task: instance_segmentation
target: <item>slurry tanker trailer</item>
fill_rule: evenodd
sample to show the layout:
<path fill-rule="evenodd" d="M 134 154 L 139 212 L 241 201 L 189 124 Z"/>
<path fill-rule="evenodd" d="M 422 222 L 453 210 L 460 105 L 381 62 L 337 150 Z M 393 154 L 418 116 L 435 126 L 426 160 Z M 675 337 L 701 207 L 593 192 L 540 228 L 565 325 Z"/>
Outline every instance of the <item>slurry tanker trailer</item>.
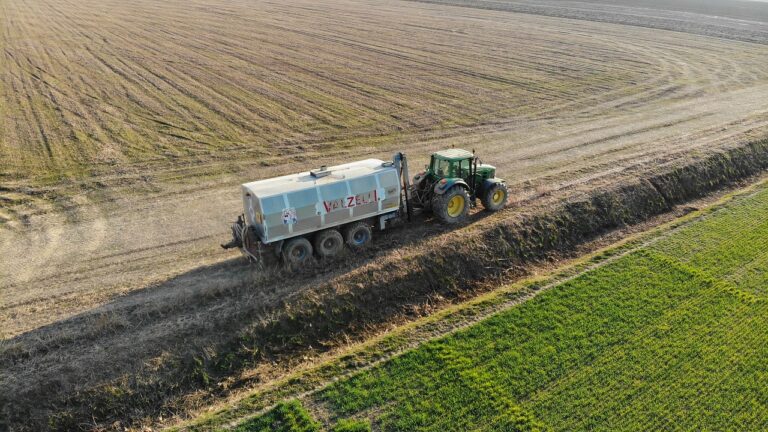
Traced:
<path fill-rule="evenodd" d="M 507 204 L 508 190 L 504 180 L 497 178 L 495 166 L 480 163 L 474 152 L 457 149 L 447 149 L 433 154 L 424 170 L 409 180 L 407 157 L 402 153 L 396 153 L 391 161 L 370 159 L 242 184 L 241 188 L 244 212 L 232 226 L 232 241 L 221 246 L 226 249 L 237 247 L 250 259 L 261 263 L 265 256 L 274 256 L 291 265 L 301 266 L 314 255 L 324 259 L 339 254 L 346 246 L 353 249 L 364 249 L 371 241 L 375 230 L 384 230 L 394 221 L 411 220 L 415 211 L 431 211 L 442 223 L 453 224 L 462 221 L 479 198 L 486 211 L 498 211 Z"/>

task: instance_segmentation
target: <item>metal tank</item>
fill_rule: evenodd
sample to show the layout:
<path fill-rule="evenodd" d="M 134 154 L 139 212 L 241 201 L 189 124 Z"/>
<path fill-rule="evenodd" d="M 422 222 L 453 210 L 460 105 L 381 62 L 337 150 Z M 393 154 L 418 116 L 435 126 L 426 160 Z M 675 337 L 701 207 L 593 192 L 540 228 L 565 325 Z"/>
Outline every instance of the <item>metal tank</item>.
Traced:
<path fill-rule="evenodd" d="M 325 241 L 340 240 L 341 236 L 331 231 L 340 231 L 345 238 L 356 235 L 352 230 L 363 230 L 364 241 L 370 240 L 370 229 L 374 226 L 384 230 L 387 220 L 394 219 L 401 214 L 410 214 L 407 192 L 407 164 L 403 153 L 399 153 L 389 162 L 376 159 L 370 159 L 242 184 L 243 214 L 232 227 L 232 240 L 222 248 L 238 247 L 251 259 L 259 261 L 266 246 L 274 244 L 278 256 L 285 256 L 287 249 L 293 251 L 296 246 L 297 239 L 305 243 L 301 246 L 311 254 L 312 248 L 307 241 L 315 242 L 315 249 L 328 237 Z"/>
<path fill-rule="evenodd" d="M 398 170 L 394 164 L 375 159 L 368 159 L 346 164 L 243 184 L 242 193 L 245 220 L 254 230 L 259 239 L 265 244 L 385 214 L 399 210 L 401 189 Z"/>

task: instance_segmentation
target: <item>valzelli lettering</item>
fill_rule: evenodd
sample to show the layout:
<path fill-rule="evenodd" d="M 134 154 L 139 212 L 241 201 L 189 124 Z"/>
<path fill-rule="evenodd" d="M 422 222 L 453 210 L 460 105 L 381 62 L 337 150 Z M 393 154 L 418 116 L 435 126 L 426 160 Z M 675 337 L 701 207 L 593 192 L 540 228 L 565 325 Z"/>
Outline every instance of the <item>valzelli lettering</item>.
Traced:
<path fill-rule="evenodd" d="M 329 213 L 333 211 L 350 208 L 358 206 L 378 202 L 378 194 L 376 190 L 374 190 L 366 193 L 350 196 L 344 198 L 323 202 L 324 208 L 326 213 Z"/>

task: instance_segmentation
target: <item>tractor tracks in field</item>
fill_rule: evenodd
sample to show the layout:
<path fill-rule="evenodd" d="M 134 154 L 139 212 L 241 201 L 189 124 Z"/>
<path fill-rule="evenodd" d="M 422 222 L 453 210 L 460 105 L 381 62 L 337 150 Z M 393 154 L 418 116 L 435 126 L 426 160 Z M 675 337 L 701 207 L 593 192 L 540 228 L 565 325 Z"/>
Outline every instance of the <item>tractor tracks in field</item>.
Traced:
<path fill-rule="evenodd" d="M 12 19 L 11 34 L 27 34 L 27 38 L 10 38 L 4 51 L 14 59 L 8 74 L 16 86 L 8 142 L 15 160 L 9 168 L 21 171 L 39 155 L 51 170 L 73 170 L 84 164 L 108 176 L 116 164 L 122 172 L 154 161 L 165 168 L 182 163 L 232 162 L 239 150 L 260 148 L 255 157 L 273 157 L 271 150 L 305 145 L 329 151 L 343 142 L 372 139 L 395 140 L 401 135 L 443 128 L 446 123 L 477 124 L 552 116 L 577 108 L 585 115 L 602 111 L 637 109 L 651 101 L 678 99 L 716 87 L 732 89 L 767 78 L 752 49 L 745 45 L 734 51 L 727 43 L 702 38 L 693 46 L 675 40 L 677 35 L 605 27 L 590 22 L 575 24 L 553 18 L 492 13 L 473 8 L 451 17 L 445 7 L 426 5 L 419 19 L 398 12 L 401 4 L 378 5 L 378 11 L 392 25 L 381 29 L 365 2 L 327 3 L 322 14 L 312 5 L 264 3 L 230 23 L 231 14 L 220 14 L 197 7 L 189 9 L 193 16 L 210 23 L 202 34 L 194 23 L 182 21 L 175 26 L 161 26 L 162 18 L 184 15 L 175 1 L 159 5 L 146 1 L 130 12 L 132 19 L 125 23 L 107 19 L 115 4 L 87 6 L 64 0 L 26 0 L 23 11 L 11 4 L 4 5 Z M 455 29 L 436 44 L 431 29 L 442 26 Z M 44 44 L 56 34 L 62 45 L 60 51 Z M 47 154 L 36 155 L 33 144 L 49 143 Z M 258 44 L 243 43 L 244 30 Z M 343 16 L 348 26 L 329 26 Z M 603 39 L 590 38 L 589 31 L 603 33 Z M 711 58 L 700 54 L 705 50 L 716 52 Z M 477 22 L 484 23 L 485 33 L 478 32 Z M 223 10 L 241 7 L 221 4 Z M 556 60 L 568 55 L 567 64 Z M 165 53 L 179 53 L 179 60 Z M 367 36 L 376 33 L 376 43 Z"/>

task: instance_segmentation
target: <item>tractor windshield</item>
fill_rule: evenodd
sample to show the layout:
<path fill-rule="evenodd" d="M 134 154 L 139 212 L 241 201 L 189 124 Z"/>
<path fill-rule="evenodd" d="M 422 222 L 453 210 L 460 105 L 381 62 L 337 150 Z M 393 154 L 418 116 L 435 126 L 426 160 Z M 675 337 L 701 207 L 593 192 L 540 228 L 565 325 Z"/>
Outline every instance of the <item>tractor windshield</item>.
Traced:
<path fill-rule="evenodd" d="M 464 178 L 468 176 L 470 171 L 470 159 L 456 160 L 452 161 L 450 160 L 435 158 L 433 161 L 432 169 L 435 175 L 442 178 L 450 178 L 457 177 Z"/>
<path fill-rule="evenodd" d="M 435 174 L 439 177 L 455 177 L 457 163 L 455 162 L 443 159 L 435 159 L 433 165 L 433 170 Z"/>

